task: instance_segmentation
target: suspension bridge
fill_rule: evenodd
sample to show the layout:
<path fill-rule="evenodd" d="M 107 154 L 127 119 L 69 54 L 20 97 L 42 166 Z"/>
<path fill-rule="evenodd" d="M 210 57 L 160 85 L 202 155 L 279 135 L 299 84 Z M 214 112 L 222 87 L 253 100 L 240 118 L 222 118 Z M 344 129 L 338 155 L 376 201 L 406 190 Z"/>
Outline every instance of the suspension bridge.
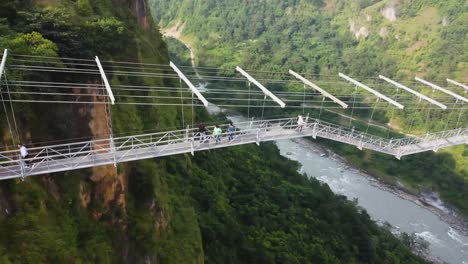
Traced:
<path fill-rule="evenodd" d="M 411 136 L 396 138 L 386 138 L 368 133 L 370 123 L 364 132 L 351 127 L 352 113 L 349 126 L 335 124 L 316 118 L 307 118 L 299 123 L 296 117 L 273 119 L 263 118 L 263 108 L 268 107 L 286 108 L 292 107 L 305 109 L 310 102 L 306 101 L 306 87 L 313 90 L 315 94 L 322 97 L 320 111 L 338 107 L 323 107 L 325 99 L 343 109 L 357 109 L 355 97 L 352 102 L 343 100 L 350 95 L 334 95 L 291 69 L 288 73 L 304 86 L 304 92 L 272 92 L 258 80 L 238 66 L 235 70 L 242 76 L 234 78 L 211 77 L 211 81 L 238 80 L 249 81 L 248 99 L 236 99 L 247 101 L 249 107 L 262 107 L 262 115 L 261 119 L 237 123 L 234 131 L 222 133 L 219 143 L 211 133 L 202 134 L 194 127 L 192 114 L 192 125 L 184 129 L 119 137 L 112 136 L 111 121 L 108 125 L 110 132 L 107 138 L 52 145 L 45 145 L 28 148 L 29 156 L 22 158 L 18 149 L 0 151 L 0 180 L 32 176 L 112 164 L 116 166 L 119 163 L 186 153 L 194 154 L 199 151 L 263 142 L 304 137 L 323 138 L 355 146 L 360 149 L 367 149 L 395 156 L 399 159 L 404 156 L 468 143 L 468 128 L 462 127 L 429 133 L 422 136 Z M 12 136 L 17 127 L 12 103 L 104 104 L 108 106 L 116 104 L 129 104 L 159 106 L 187 106 L 183 100 L 191 100 L 190 108 L 197 106 L 208 107 L 211 100 L 234 100 L 237 98 L 204 97 L 211 92 L 241 94 L 247 91 L 219 90 L 214 89 L 204 90 L 198 88 L 190 81 L 189 77 L 172 62 L 168 65 L 144 64 L 125 62 L 101 62 L 98 57 L 92 60 L 15 55 L 9 69 L 21 71 L 58 72 L 78 74 L 92 74 L 100 77 L 102 84 L 24 81 L 10 81 L 6 79 L 7 58 L 8 54 L 5 50 L 0 67 L 0 81 L 3 75 L 6 91 L 1 90 L 3 107 L 7 118 L 11 114 L 12 120 L 7 121 Z M 381 75 L 379 79 L 418 98 L 419 103 L 423 100 L 438 109 L 454 111 L 460 109 L 456 125 L 458 126 L 464 110 L 463 105 L 468 99 L 452 91 L 417 77 L 415 80 L 448 96 L 444 97 L 454 99 L 455 103 L 437 101 L 443 97 L 430 97 Z M 147 86 L 111 85 L 106 75 L 110 74 L 115 75 L 150 77 L 178 78 L 181 84 L 179 88 Z M 390 97 L 340 72 L 339 77 L 377 98 L 376 104 L 382 102 L 401 110 L 408 106 L 397 101 L 401 96 Z M 180 98 L 173 96 L 162 96 L 113 93 L 119 91 L 146 92 L 154 90 L 158 92 L 180 92 L 181 103 L 167 102 L 127 102 L 119 98 L 154 98 L 167 100 Z M 14 87 L 50 89 L 73 89 L 73 93 L 34 91 L 20 91 L 10 90 L 10 86 Z M 168 73 L 169 67 L 161 72 L 147 71 L 152 66 L 170 67 L 174 73 Z M 103 97 L 103 100 L 80 101 L 77 97 L 82 98 L 88 96 Z M 77 93 L 76 89 L 99 90 L 104 93 Z M 467 86 L 447 78 L 447 82 L 467 90 Z M 262 96 L 259 100 L 263 105 L 251 105 L 254 95 Z M 106 72 L 106 63 L 118 64 L 111 70 Z M 286 96 L 303 96 L 303 100 L 291 100 Z M 227 105 L 217 104 L 222 107 L 246 107 L 245 105 Z M 74 96 L 74 100 L 56 99 L 64 96 Z M 252 93 L 251 84 L 260 89 Z M 183 97 L 182 92 L 191 93 L 191 97 Z M 377 106 L 373 106 L 371 120 Z M 44 66 L 45 63 L 53 63 L 53 66 Z M 9 102 L 11 111 L 6 110 Z M 182 82 L 188 87 L 182 89 Z M 225 124 L 221 129 L 227 132 Z M 38 100 L 31 96 L 41 96 Z M 196 105 L 194 99 L 202 104 Z M 207 127 L 209 132 L 214 127 Z M 287 105 L 297 103 L 294 107 Z M 272 104 L 266 106 L 266 101 Z"/>

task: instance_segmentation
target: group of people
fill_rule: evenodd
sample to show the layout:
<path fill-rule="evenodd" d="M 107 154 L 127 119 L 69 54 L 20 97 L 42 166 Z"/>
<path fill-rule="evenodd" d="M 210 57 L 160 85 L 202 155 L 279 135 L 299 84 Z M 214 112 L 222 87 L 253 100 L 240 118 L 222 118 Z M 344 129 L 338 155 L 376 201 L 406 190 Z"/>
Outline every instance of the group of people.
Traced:
<path fill-rule="evenodd" d="M 29 153 L 27 148 L 24 144 L 20 143 L 18 146 L 20 153 L 21 159 L 26 168 L 30 166 Z M 202 121 L 199 125 L 199 130 L 198 128 L 200 143 L 204 143 L 207 137 L 207 133 L 208 131 L 206 127 L 205 121 Z M 212 135 L 214 135 L 215 143 L 216 144 L 220 143 L 223 132 L 220 126 L 216 125 L 213 130 Z M 231 120 L 226 130 L 228 137 L 228 143 L 234 139 L 234 133 L 236 129 Z M 298 115 L 297 122 L 299 131 L 302 131 L 303 127 L 308 123 L 304 119 L 304 115 Z"/>
<path fill-rule="evenodd" d="M 206 127 L 205 121 L 203 121 L 199 124 L 199 128 L 198 130 L 200 143 L 204 143 L 206 141 L 208 129 Z M 212 134 L 214 137 L 216 145 L 217 144 L 222 141 L 221 140 L 221 139 L 223 132 L 220 126 L 219 125 L 215 125 L 214 130 L 213 128 Z M 231 120 L 226 130 L 228 136 L 228 140 L 229 142 L 233 140 L 234 138 L 234 133 L 236 129 Z M 298 126 L 297 129 L 301 132 L 303 128 L 307 123 L 307 122 L 304 118 L 304 116 L 300 114 L 297 118 L 297 122 Z"/>
<path fill-rule="evenodd" d="M 204 121 L 202 121 L 199 126 L 199 131 L 198 129 L 199 135 L 200 143 L 204 143 L 206 139 L 208 130 L 207 131 L 206 125 Z M 213 130 L 212 135 L 214 135 L 215 143 L 216 144 L 218 144 L 221 140 L 221 139 L 223 132 L 220 126 L 216 125 Z M 233 140 L 234 138 L 235 126 L 234 126 L 232 121 L 230 121 L 228 126 L 226 130 L 228 136 L 228 140 L 229 142 Z"/>

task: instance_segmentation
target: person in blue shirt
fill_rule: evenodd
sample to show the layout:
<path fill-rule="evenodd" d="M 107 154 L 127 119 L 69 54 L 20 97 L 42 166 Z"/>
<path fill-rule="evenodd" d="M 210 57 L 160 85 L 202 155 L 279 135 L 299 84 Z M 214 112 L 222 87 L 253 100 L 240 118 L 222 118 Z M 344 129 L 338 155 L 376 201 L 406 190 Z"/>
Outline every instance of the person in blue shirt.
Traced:
<path fill-rule="evenodd" d="M 233 133 L 235 132 L 235 128 L 232 121 L 228 123 L 230 124 L 229 125 L 227 129 L 228 137 L 228 141 L 230 141 L 234 139 L 234 137 Z"/>

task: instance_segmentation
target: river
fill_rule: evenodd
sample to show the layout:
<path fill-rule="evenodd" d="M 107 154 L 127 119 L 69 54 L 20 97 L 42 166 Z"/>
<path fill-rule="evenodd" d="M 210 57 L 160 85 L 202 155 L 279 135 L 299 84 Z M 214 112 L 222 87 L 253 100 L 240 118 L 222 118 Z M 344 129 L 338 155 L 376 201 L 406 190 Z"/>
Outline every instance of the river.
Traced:
<path fill-rule="evenodd" d="M 365 208 L 371 217 L 378 222 L 388 222 L 400 232 L 414 233 L 429 243 L 430 254 L 449 263 L 468 264 L 468 237 L 463 236 L 456 231 L 429 210 L 411 201 L 402 198 L 390 192 L 382 190 L 376 183 L 356 170 L 348 167 L 339 159 L 333 156 L 321 156 L 323 152 L 306 140 L 295 141 L 283 140 L 276 143 L 282 155 L 302 163 L 301 172 L 305 173 L 310 177 L 314 177 L 323 182 L 327 183 L 334 192 L 345 195 L 350 199 L 358 199 L 359 206 Z"/>
<path fill-rule="evenodd" d="M 451 227 L 430 210 L 395 194 L 381 189 L 375 180 L 348 166 L 339 158 L 335 155 L 327 156 L 321 147 L 306 139 L 298 140 L 281 140 L 275 142 L 282 155 L 298 162 L 302 165 L 300 172 L 328 184 L 335 193 L 347 196 L 350 200 L 357 199 L 359 206 L 366 209 L 370 216 L 379 223 L 388 222 L 394 227 L 396 232 L 414 233 L 429 243 L 430 255 L 448 263 L 461 264 L 468 264 L 468 237 L 462 235 Z M 247 121 L 245 117 L 238 116 L 228 116 L 235 122 Z M 220 108 L 210 108 L 210 112 L 215 112 Z"/>
<path fill-rule="evenodd" d="M 468 237 L 462 235 L 451 227 L 430 210 L 417 204 L 413 201 L 406 199 L 380 188 L 376 181 L 355 169 L 349 167 L 340 159 L 334 155 L 324 155 L 324 151 L 320 147 L 308 140 L 281 140 L 276 142 L 282 156 L 298 161 L 302 166 L 300 172 L 328 184 L 335 193 L 344 195 L 351 199 L 357 199 L 359 206 L 365 209 L 374 220 L 380 223 L 387 222 L 393 226 L 396 232 L 414 233 L 429 243 L 430 255 L 448 263 L 459 264 L 468 264 Z M 227 116 L 235 123 L 248 120 L 242 116 Z M 213 114 L 222 110 L 218 107 L 210 104 L 208 111 Z M 207 88 L 207 83 L 200 80 L 198 87 L 203 91 Z M 192 66 L 194 66 L 194 52 L 189 46 L 185 44 L 190 51 L 192 59 Z"/>

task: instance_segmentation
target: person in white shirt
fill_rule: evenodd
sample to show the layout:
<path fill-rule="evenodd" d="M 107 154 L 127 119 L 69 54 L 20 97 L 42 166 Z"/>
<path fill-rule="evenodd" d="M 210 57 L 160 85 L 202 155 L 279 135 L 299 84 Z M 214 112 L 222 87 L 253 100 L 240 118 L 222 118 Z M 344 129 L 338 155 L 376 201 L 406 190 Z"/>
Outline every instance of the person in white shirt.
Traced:
<path fill-rule="evenodd" d="M 304 126 L 304 125 L 308 124 L 304 121 L 304 119 L 303 115 L 299 115 L 298 118 L 297 122 L 298 126 L 299 132 L 301 132 Z"/>
<path fill-rule="evenodd" d="M 29 157 L 29 155 L 28 150 L 24 144 L 20 144 L 18 145 L 20 152 L 21 157 L 24 161 L 24 159 L 28 159 Z M 29 160 L 25 160 L 24 163 L 25 161 L 26 166 L 29 166 L 30 162 Z"/>

